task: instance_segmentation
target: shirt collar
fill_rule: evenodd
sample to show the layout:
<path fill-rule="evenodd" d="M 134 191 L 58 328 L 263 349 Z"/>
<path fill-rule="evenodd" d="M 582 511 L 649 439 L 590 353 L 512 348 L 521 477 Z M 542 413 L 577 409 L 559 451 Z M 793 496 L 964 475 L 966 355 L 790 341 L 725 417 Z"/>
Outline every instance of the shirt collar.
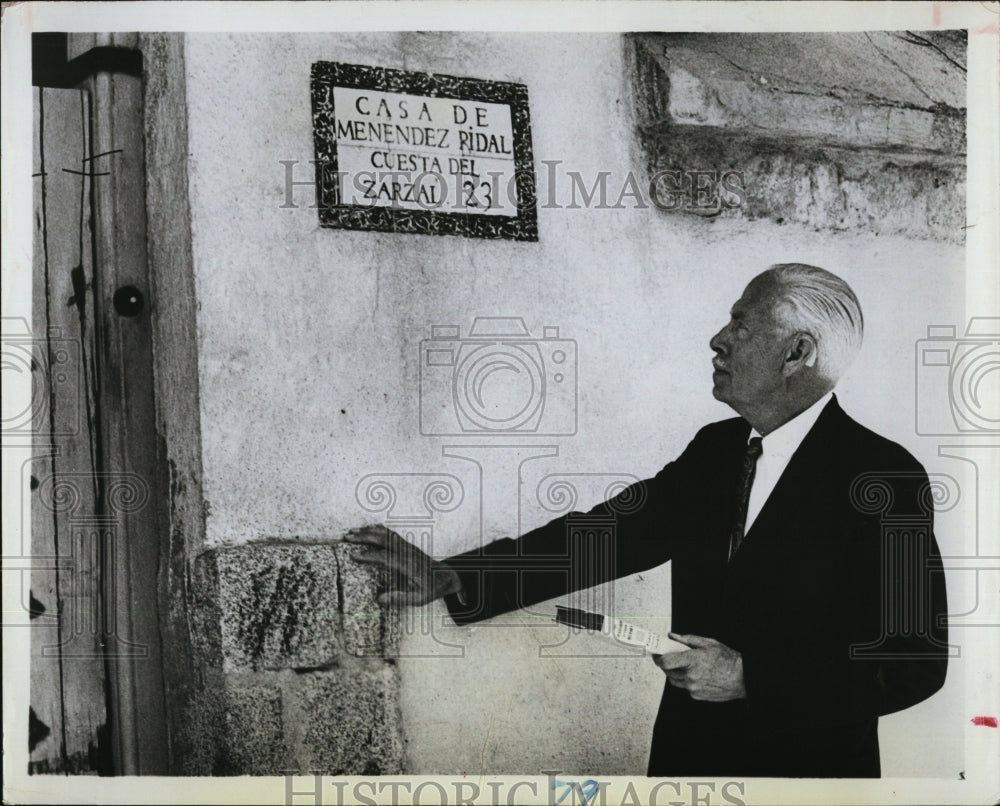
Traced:
<path fill-rule="evenodd" d="M 763 455 L 769 457 L 790 457 L 797 449 L 815 423 L 823 409 L 833 396 L 834 392 L 830 391 L 805 410 L 767 435 L 762 437 Z M 752 429 L 750 437 L 761 437 L 756 429 Z"/>

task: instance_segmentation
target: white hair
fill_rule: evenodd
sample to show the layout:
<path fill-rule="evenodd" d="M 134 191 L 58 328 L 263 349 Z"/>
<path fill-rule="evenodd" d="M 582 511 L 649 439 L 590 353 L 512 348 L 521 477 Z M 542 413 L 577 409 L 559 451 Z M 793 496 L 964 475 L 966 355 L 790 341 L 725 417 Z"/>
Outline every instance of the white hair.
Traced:
<path fill-rule="evenodd" d="M 861 346 L 863 337 L 863 316 L 859 301 L 850 286 L 838 276 L 821 268 L 804 264 L 789 263 L 773 265 L 758 277 L 769 279 L 777 284 L 782 304 L 776 312 L 782 323 L 793 329 L 806 331 L 816 340 L 818 353 L 816 366 L 820 376 L 835 383 L 855 358 Z"/>

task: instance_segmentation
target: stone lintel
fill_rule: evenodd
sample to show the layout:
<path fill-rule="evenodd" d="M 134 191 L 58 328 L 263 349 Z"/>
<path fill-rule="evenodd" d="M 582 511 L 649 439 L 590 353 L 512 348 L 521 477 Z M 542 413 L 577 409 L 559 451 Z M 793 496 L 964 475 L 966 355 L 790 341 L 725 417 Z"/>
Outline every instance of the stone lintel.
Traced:
<path fill-rule="evenodd" d="M 641 125 L 694 125 L 741 130 L 744 134 L 777 137 L 817 137 L 841 147 L 908 150 L 930 154 L 965 155 L 965 100 L 953 87 L 965 85 L 959 71 L 931 49 L 883 32 L 876 34 L 814 34 L 809 38 L 777 34 L 704 35 L 682 34 L 638 34 L 639 57 L 653 60 L 664 78 L 639 100 Z"/>
<path fill-rule="evenodd" d="M 640 34 L 633 36 L 637 129 L 651 178 L 670 172 L 656 196 L 666 212 L 804 224 L 816 230 L 856 230 L 961 243 L 965 236 L 965 133 L 964 78 L 956 59 L 912 39 L 885 32 L 877 34 L 814 34 L 806 36 L 778 34 Z"/>

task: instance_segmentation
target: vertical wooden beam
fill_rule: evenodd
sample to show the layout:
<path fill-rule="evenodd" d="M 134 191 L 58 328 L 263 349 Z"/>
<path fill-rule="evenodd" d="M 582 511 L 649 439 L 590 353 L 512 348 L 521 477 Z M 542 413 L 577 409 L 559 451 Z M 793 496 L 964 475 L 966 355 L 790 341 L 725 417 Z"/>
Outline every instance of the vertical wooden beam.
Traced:
<path fill-rule="evenodd" d="M 94 286 L 100 458 L 99 493 L 100 512 L 116 525 L 105 547 L 107 649 L 112 747 L 118 774 L 165 774 L 168 762 L 160 632 L 157 596 L 157 574 L 161 542 L 163 470 L 158 464 L 150 312 L 153 303 L 148 282 L 143 127 L 143 90 L 141 77 L 99 69 L 85 83 L 92 102 L 92 151 L 95 274 Z"/>
<path fill-rule="evenodd" d="M 192 641 L 192 617 L 201 606 L 191 600 L 193 561 L 204 548 L 205 510 L 202 483 L 197 314 L 189 205 L 187 103 L 184 33 L 145 33 L 140 35 L 141 50 L 150 67 L 144 77 L 144 110 L 146 165 L 147 245 L 152 303 L 155 390 L 160 466 L 169 469 L 169 486 L 165 491 L 165 537 L 160 566 L 160 615 L 172 772 L 179 774 L 198 770 L 202 733 L 195 727 L 202 707 L 202 673 Z"/>

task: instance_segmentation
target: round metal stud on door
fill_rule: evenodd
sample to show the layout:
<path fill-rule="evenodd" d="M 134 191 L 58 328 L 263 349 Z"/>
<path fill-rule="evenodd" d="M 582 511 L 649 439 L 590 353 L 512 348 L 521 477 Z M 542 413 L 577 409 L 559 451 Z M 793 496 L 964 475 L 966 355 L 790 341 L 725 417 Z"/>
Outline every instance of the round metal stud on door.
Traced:
<path fill-rule="evenodd" d="M 116 311 L 119 315 L 130 318 L 136 316 L 142 311 L 144 304 L 144 299 L 142 294 L 138 289 L 133 286 L 126 285 L 118 289 L 113 296 L 113 304 Z"/>

